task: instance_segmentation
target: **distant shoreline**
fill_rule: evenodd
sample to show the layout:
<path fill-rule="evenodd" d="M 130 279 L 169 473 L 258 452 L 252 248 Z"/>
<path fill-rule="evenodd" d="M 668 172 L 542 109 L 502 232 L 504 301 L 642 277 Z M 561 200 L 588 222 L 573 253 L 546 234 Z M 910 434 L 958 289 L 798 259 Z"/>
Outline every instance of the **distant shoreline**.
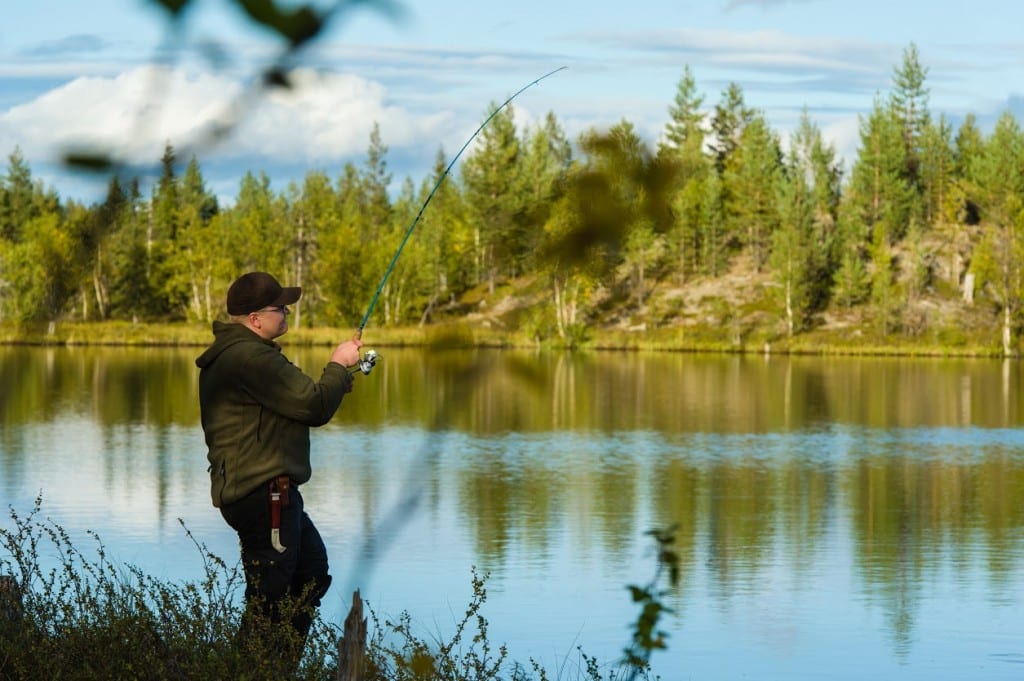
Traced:
<path fill-rule="evenodd" d="M 567 351 L 637 351 L 756 355 L 879 356 L 947 358 L 951 357 L 1003 359 L 1001 349 L 996 346 L 941 346 L 894 335 L 886 339 L 871 339 L 857 332 L 848 332 L 838 338 L 835 334 L 808 332 L 791 339 L 745 339 L 735 343 L 720 330 L 717 338 L 714 329 L 670 328 L 633 331 L 614 329 L 594 329 L 582 343 L 570 345 L 557 339 L 538 341 L 520 333 L 508 332 L 456 323 L 418 327 L 389 327 L 368 329 L 362 336 L 367 347 L 417 347 L 441 349 L 473 348 L 488 349 L 537 349 Z M 51 325 L 10 326 L 0 329 L 0 346 L 73 347 L 204 347 L 211 341 L 211 332 L 208 324 L 178 322 L 166 324 L 119 322 L 70 322 Z M 356 330 L 323 327 L 291 329 L 280 341 L 283 346 L 329 346 L 352 337 Z"/>

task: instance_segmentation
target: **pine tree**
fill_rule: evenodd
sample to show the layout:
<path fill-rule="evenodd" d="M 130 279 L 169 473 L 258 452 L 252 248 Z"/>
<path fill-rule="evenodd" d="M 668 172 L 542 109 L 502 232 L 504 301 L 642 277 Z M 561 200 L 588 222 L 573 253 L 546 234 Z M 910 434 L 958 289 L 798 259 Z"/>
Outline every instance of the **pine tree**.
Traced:
<path fill-rule="evenodd" d="M 805 112 L 800 125 L 794 135 L 786 165 L 785 179 L 779 182 L 780 227 L 772 234 L 772 247 L 769 262 L 782 302 L 787 333 L 791 337 L 802 329 L 809 311 L 814 304 L 824 298 L 824 292 L 815 290 L 814 286 L 823 287 L 821 280 L 826 276 L 825 257 L 819 248 L 820 230 L 818 230 L 820 202 L 825 201 L 822 184 L 828 181 L 819 176 L 825 172 L 820 145 L 820 137 Z"/>
<path fill-rule="evenodd" d="M 920 188 L 923 199 L 924 215 L 924 223 L 930 226 L 942 223 L 947 221 L 946 210 L 947 200 L 953 184 L 954 158 L 952 143 L 952 127 L 943 115 L 937 123 L 929 126 L 925 129 L 921 145 Z"/>
<path fill-rule="evenodd" d="M 921 65 L 917 46 L 912 43 L 904 50 L 901 65 L 894 70 L 893 89 L 890 96 L 889 105 L 895 117 L 903 143 L 905 177 L 912 187 L 919 188 L 921 177 L 921 166 L 925 133 L 930 123 L 929 102 L 929 90 L 925 85 L 927 70 Z"/>
<path fill-rule="evenodd" d="M 713 167 L 704 150 L 705 132 L 703 125 L 705 114 L 701 109 L 705 98 L 697 94 L 695 82 L 690 67 L 686 66 L 678 85 L 674 103 L 669 109 L 670 119 L 666 126 L 664 137 L 658 151 L 659 157 L 670 159 L 677 167 L 677 179 L 671 200 L 672 222 L 667 232 L 667 246 L 675 263 L 674 267 L 678 284 L 682 284 L 690 273 L 697 271 L 700 266 L 700 216 L 705 184 Z"/>
<path fill-rule="evenodd" d="M 865 300 L 869 291 L 869 275 L 866 269 L 864 261 L 857 249 L 843 249 L 838 268 L 834 276 L 833 297 L 840 306 L 849 309 Z"/>
<path fill-rule="evenodd" d="M 790 152 L 787 168 L 788 182 L 795 183 L 800 177 L 808 189 L 812 222 L 806 242 L 809 288 L 808 295 L 810 307 L 818 307 L 824 304 L 829 294 L 830 283 L 838 264 L 837 251 L 839 238 L 838 231 L 838 211 L 841 195 L 841 170 L 834 148 L 824 142 L 820 129 L 813 123 L 805 109 L 790 141 Z"/>
<path fill-rule="evenodd" d="M 433 316 L 440 305 L 472 286 L 472 247 L 473 243 L 472 230 L 460 187 L 452 177 L 444 175 L 449 163 L 442 147 L 437 153 L 431 173 L 421 185 L 417 199 L 417 208 L 422 207 L 433 191 L 428 210 L 423 212 L 418 227 L 417 241 L 423 255 L 418 267 L 424 271 L 423 303 L 419 321 L 422 325 Z"/>
<path fill-rule="evenodd" d="M 146 236 L 146 275 L 151 305 L 150 313 L 171 317 L 188 306 L 188 291 L 179 275 L 179 264 L 176 260 L 177 239 L 182 217 L 181 212 L 181 181 L 177 174 L 177 157 L 172 144 L 166 143 L 161 160 L 161 175 L 152 191 L 148 216 Z"/>
<path fill-rule="evenodd" d="M 886 233 L 884 222 L 875 224 L 870 253 L 871 258 L 870 287 L 871 299 L 882 337 L 886 337 L 894 327 L 900 302 L 895 280 L 894 255 L 891 244 L 891 239 Z"/>
<path fill-rule="evenodd" d="M 382 141 L 379 124 L 375 122 L 371 131 L 365 167 L 362 173 L 362 182 L 366 213 L 371 229 L 382 230 L 387 228 L 391 215 L 391 203 L 388 191 L 393 177 L 388 170 L 386 157 L 389 148 Z M 370 244 L 377 241 L 377 233 L 372 232 L 366 236 Z"/>
<path fill-rule="evenodd" d="M 701 172 L 696 172 L 686 177 L 681 188 L 676 193 L 671 204 L 674 218 L 672 227 L 668 233 L 668 245 L 674 261 L 677 283 L 681 284 L 685 282 L 689 274 L 699 271 L 708 264 L 702 259 L 704 231 L 703 226 L 705 197 L 712 173 L 709 160 Z"/>
<path fill-rule="evenodd" d="M 304 177 L 301 187 L 291 187 L 290 200 L 286 202 L 286 213 L 285 223 L 290 229 L 289 235 L 292 256 L 287 267 L 292 282 L 303 288 L 303 295 L 293 309 L 293 323 L 296 328 L 317 323 L 323 313 L 323 293 L 317 273 L 316 262 L 322 257 L 330 257 L 321 248 L 321 241 L 325 235 L 336 229 L 339 219 L 337 212 L 337 199 L 330 178 L 323 171 L 308 171 Z"/>
<path fill-rule="evenodd" d="M 178 223 L 180 218 L 179 211 L 179 188 L 180 183 L 176 173 L 177 157 L 173 146 L 167 143 L 161 158 L 161 175 L 154 189 L 152 199 L 152 220 L 148 246 L 151 250 L 155 245 L 165 242 L 173 242 L 177 235 Z"/>
<path fill-rule="evenodd" d="M 696 85 L 690 66 L 686 65 L 683 75 L 678 83 L 673 105 L 669 107 L 670 120 L 666 125 L 663 146 L 678 152 L 695 145 L 698 150 L 703 146 L 704 131 L 702 125 L 705 115 L 701 108 L 705 97 L 697 93 Z"/>
<path fill-rule="evenodd" d="M 534 259 L 543 236 L 543 226 L 547 221 L 549 213 L 565 188 L 567 175 L 572 162 L 572 148 L 553 113 L 549 112 L 542 124 L 524 134 L 522 158 L 521 162 L 524 194 L 524 207 L 516 222 L 520 233 L 521 249 L 516 266 L 517 270 L 526 270 L 536 266 Z"/>
<path fill-rule="evenodd" d="M 0 239 L 17 243 L 23 236 L 28 222 L 42 214 L 42 203 L 39 190 L 34 185 L 31 170 L 19 146 L 8 156 L 7 172 L 0 180 Z"/>
<path fill-rule="evenodd" d="M 979 166 L 979 160 L 985 153 L 985 141 L 974 114 L 968 114 L 959 128 L 954 141 L 953 160 L 953 181 L 958 193 L 951 198 L 954 202 L 951 210 L 946 211 L 954 213 L 956 221 L 970 225 L 977 224 L 979 218 L 977 201 L 979 197 L 978 182 L 975 171 Z"/>
<path fill-rule="evenodd" d="M 134 322 L 149 316 L 152 295 L 147 274 L 148 262 L 146 245 L 149 219 L 147 208 L 144 204 L 137 179 L 133 179 L 125 190 L 125 200 L 116 213 L 116 226 L 111 236 L 109 285 L 111 317 L 129 320 Z"/>
<path fill-rule="evenodd" d="M 356 326 L 364 313 L 376 285 L 383 273 L 376 258 L 368 267 L 366 262 L 377 249 L 385 249 L 386 245 L 364 244 L 362 240 L 369 229 L 366 225 L 367 217 L 363 210 L 363 194 L 360 173 L 354 163 L 346 163 L 335 185 L 333 213 L 337 218 L 323 222 L 319 238 L 318 256 L 311 264 L 311 279 L 318 284 L 318 309 L 322 311 L 321 322 L 327 324 L 347 324 Z"/>
<path fill-rule="evenodd" d="M 223 263 L 227 258 L 223 248 L 217 248 L 210 224 L 219 209 L 216 198 L 207 188 L 197 159 L 193 156 L 188 163 L 177 190 L 177 215 L 175 219 L 178 231 L 177 237 L 172 245 L 172 255 L 169 260 L 170 280 L 180 299 L 187 301 L 186 314 L 190 318 L 209 322 L 216 317 L 220 307 L 219 302 L 215 300 L 214 283 L 218 272 L 223 272 L 227 268 Z"/>
<path fill-rule="evenodd" d="M 782 186 L 782 224 L 772 235 L 772 246 L 769 262 L 782 303 L 787 335 L 791 337 L 803 328 L 805 316 L 808 308 L 808 286 L 811 272 L 808 242 L 813 221 L 810 191 L 802 178 L 795 178 Z"/>
<path fill-rule="evenodd" d="M 84 236 L 85 246 L 90 262 L 90 278 L 82 294 L 85 301 L 91 298 L 95 301 L 98 319 L 105 319 L 111 314 L 111 302 L 110 289 L 113 272 L 113 257 L 112 236 L 119 232 L 123 222 L 123 218 L 129 199 L 118 177 L 114 174 L 109 181 L 105 200 L 91 212 L 86 234 Z M 87 319 L 89 315 L 83 311 L 83 319 Z M 83 302 L 83 308 L 88 309 L 87 303 Z"/>
<path fill-rule="evenodd" d="M 705 185 L 701 205 L 700 235 L 701 259 L 704 273 L 714 277 L 718 276 L 724 272 L 729 258 L 725 213 L 723 205 L 722 183 L 717 173 L 711 173 Z"/>
<path fill-rule="evenodd" d="M 1000 118 L 982 156 L 977 158 L 972 173 L 977 179 L 980 220 L 985 232 L 972 263 L 972 270 L 977 274 L 979 286 L 984 287 L 999 305 L 1002 312 L 1001 345 L 1005 356 L 1015 354 L 1014 333 L 1019 324 L 1020 303 L 1024 290 L 1024 133 L 1012 115 L 1007 111 Z"/>
<path fill-rule="evenodd" d="M 742 90 L 738 84 L 731 82 L 723 93 L 719 102 L 715 107 L 711 122 L 711 127 L 713 135 L 712 148 L 715 160 L 715 168 L 720 174 L 725 171 L 728 161 L 736 149 L 740 146 L 743 129 L 755 118 L 756 111 L 745 104 Z"/>
<path fill-rule="evenodd" d="M 877 100 L 869 117 L 861 119 L 860 144 L 844 199 L 849 227 L 855 228 L 857 233 L 848 235 L 859 241 L 865 240 L 873 233 L 877 224 L 884 223 L 884 232 L 893 242 L 904 235 L 911 216 L 914 191 L 905 177 L 905 152 L 900 129 L 891 111 L 882 107 Z"/>
<path fill-rule="evenodd" d="M 498 111 L 483 130 L 476 147 L 462 165 L 462 182 L 474 224 L 475 277 L 477 282 L 487 282 L 489 290 L 493 292 L 499 273 L 513 274 L 517 257 L 526 252 L 519 237 L 516 221 L 525 206 L 521 168 L 522 152 L 513 119 L 513 110 L 510 106 Z M 492 103 L 492 111 L 497 107 Z"/>
<path fill-rule="evenodd" d="M 744 127 L 740 137 L 740 142 L 727 163 L 723 178 L 726 200 L 727 225 L 729 230 L 750 252 L 756 269 L 760 270 L 766 261 L 772 236 L 779 223 L 777 200 L 782 176 L 782 153 L 777 139 L 762 116 L 756 116 Z"/>
<path fill-rule="evenodd" d="M 277 198 L 272 190 L 269 176 L 264 171 L 256 175 L 247 171 L 240 180 L 238 196 L 229 220 L 223 225 L 229 232 L 227 236 L 235 248 L 231 252 L 232 269 L 239 274 L 249 271 L 260 270 L 282 274 L 290 244 L 280 238 L 279 226 L 281 221 L 277 216 Z"/>

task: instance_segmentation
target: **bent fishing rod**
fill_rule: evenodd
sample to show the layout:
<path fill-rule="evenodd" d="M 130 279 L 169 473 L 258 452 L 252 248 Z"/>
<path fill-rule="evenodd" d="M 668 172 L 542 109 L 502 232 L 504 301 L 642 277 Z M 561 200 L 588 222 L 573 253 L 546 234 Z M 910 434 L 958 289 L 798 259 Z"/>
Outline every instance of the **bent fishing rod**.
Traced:
<path fill-rule="evenodd" d="M 360 339 L 379 297 L 405 246 L 431 200 L 461 155 L 477 136 L 499 112 L 512 102 L 517 96 L 526 90 L 558 72 L 567 69 L 566 65 L 545 74 L 525 85 L 513 94 L 492 112 L 466 141 L 446 167 L 421 206 L 417 214 L 408 227 L 380 282 L 362 319 L 357 331 L 356 338 Z M 357 368 L 365 374 L 369 373 L 378 358 L 377 352 L 370 350 L 359 364 Z"/>

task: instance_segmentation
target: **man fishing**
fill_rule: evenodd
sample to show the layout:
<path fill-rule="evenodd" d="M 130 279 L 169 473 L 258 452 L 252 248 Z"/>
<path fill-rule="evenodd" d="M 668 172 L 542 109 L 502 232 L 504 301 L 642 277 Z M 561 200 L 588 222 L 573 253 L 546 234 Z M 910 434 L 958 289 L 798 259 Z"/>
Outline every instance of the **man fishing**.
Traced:
<path fill-rule="evenodd" d="M 274 277 L 264 272 L 248 272 L 231 284 L 226 297 L 230 322 L 213 321 L 214 342 L 198 357 L 201 418 L 208 452 L 212 502 L 239 537 L 246 580 L 246 608 L 239 631 L 239 645 L 274 658 L 268 662 L 293 670 L 298 664 L 315 611 L 331 583 L 325 546 L 317 529 L 305 511 L 299 487 L 311 477 L 309 428 L 328 423 L 353 385 L 353 375 L 348 368 L 358 364 L 361 341 L 357 338 L 336 345 L 318 381 L 314 381 L 285 357 L 275 339 L 287 332 L 289 309 L 301 296 L 301 287 L 282 287 Z M 283 638 L 292 642 L 284 649 L 267 650 L 262 633 L 277 629 L 280 623 L 292 628 Z M 274 633 L 274 640 L 282 640 L 280 629 Z"/>

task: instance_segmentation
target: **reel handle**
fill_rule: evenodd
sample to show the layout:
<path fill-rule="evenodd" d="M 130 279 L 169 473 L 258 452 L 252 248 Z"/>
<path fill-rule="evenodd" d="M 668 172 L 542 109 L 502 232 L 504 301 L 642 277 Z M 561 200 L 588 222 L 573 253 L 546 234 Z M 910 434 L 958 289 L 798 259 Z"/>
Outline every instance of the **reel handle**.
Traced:
<path fill-rule="evenodd" d="M 369 375 L 379 359 L 378 353 L 375 350 L 371 349 L 366 351 L 355 367 L 350 370 L 353 375 L 357 371 L 362 373 L 364 375 Z"/>

